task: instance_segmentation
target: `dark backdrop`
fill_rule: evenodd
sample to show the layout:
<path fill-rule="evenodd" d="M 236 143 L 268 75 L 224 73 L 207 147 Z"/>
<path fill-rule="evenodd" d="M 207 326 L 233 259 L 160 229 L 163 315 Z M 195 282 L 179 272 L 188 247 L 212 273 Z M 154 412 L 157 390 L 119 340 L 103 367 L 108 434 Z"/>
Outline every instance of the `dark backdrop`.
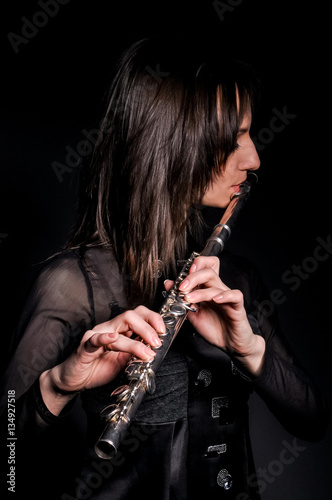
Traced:
<path fill-rule="evenodd" d="M 15 323 L 40 261 L 62 247 L 74 220 L 77 182 L 79 170 L 76 166 L 76 155 L 89 130 L 96 127 L 104 93 L 108 85 L 113 63 L 124 48 L 133 40 L 157 33 L 189 33 L 201 38 L 212 37 L 220 47 L 220 51 L 229 50 L 254 65 L 263 83 L 262 102 L 252 129 L 262 162 L 258 184 L 234 232 L 230 245 L 234 250 L 251 258 L 262 273 L 271 293 L 270 300 L 261 305 L 267 315 L 276 306 L 291 344 L 326 396 L 330 401 L 331 383 L 330 355 L 328 350 L 332 237 L 330 218 L 330 160 L 327 153 L 330 149 L 328 74 L 327 7 L 296 1 L 286 3 L 248 0 L 147 2 L 127 0 L 112 2 L 68 0 L 56 1 L 16 0 L 2 5 L 1 111 L 0 242 L 2 367 L 4 366 Z M 331 428 L 323 442 L 314 444 L 296 441 L 284 431 L 255 396 L 252 402 L 252 432 L 259 487 L 264 500 L 307 500 L 332 498 L 331 472 Z M 291 447 L 286 456 L 295 458 L 285 465 L 281 459 L 283 450 Z"/>

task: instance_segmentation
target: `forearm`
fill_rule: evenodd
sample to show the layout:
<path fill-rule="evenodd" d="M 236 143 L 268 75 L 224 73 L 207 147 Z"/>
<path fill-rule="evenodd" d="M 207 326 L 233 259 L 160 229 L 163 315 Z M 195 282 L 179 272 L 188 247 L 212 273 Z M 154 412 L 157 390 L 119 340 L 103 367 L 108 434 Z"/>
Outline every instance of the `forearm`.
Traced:
<path fill-rule="evenodd" d="M 15 407 L 15 413 L 16 417 L 15 426 L 15 436 L 19 439 L 21 443 L 28 443 L 28 447 L 37 438 L 44 436 L 45 431 L 49 429 L 57 426 L 60 422 L 64 421 L 71 410 L 74 403 L 74 395 L 60 397 L 56 394 L 54 398 L 50 397 L 52 393 L 47 389 L 48 383 L 48 378 L 43 374 L 41 377 L 42 383 L 38 378 L 29 389 L 16 400 Z M 2 437 L 8 435 L 8 417 L 6 409 L 0 416 L 0 433 Z"/>
<path fill-rule="evenodd" d="M 321 439 L 326 429 L 328 418 L 328 411 L 324 399 L 315 385 L 303 369 L 293 364 L 279 356 L 269 345 L 266 350 L 265 359 L 261 375 L 253 381 L 256 392 L 260 395 L 274 415 L 275 415 L 288 432 L 302 439 L 311 440 Z"/>

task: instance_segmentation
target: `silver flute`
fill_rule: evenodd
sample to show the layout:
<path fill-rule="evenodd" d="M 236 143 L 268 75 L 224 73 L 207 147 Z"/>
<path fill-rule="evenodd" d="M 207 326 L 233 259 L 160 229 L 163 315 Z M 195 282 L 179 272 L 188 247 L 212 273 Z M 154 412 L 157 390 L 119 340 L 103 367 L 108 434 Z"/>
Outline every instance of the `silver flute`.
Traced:
<path fill-rule="evenodd" d="M 98 456 L 103 459 L 108 459 L 115 455 L 131 423 L 144 396 L 147 392 L 151 394 L 155 392 L 155 373 L 164 359 L 177 334 L 186 318 L 189 311 L 196 311 L 197 307 L 186 300 L 186 296 L 190 291 L 183 292 L 179 290 L 179 286 L 186 277 L 195 259 L 199 256 L 218 256 L 222 251 L 226 242 L 230 236 L 237 216 L 247 199 L 252 186 L 257 180 L 256 174 L 250 173 L 246 181 L 241 184 L 238 191 L 234 194 L 221 219 L 219 224 L 215 227 L 204 248 L 200 253 L 193 252 L 185 263 L 173 286 L 167 294 L 159 312 L 163 319 L 165 326 L 165 333 L 158 333 L 161 341 L 161 346 L 151 347 L 156 353 L 154 358 L 145 362 L 134 356 L 129 360 L 125 370 L 129 383 L 116 389 L 111 396 L 116 398 L 116 403 L 108 406 L 99 414 L 107 423 L 105 428 L 95 446 L 95 450 Z"/>

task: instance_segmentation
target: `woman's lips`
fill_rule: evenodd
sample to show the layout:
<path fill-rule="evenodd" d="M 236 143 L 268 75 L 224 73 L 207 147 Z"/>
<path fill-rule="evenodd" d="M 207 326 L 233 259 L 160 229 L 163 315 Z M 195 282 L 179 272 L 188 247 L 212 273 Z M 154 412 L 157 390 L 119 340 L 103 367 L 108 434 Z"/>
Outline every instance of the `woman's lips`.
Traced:
<path fill-rule="evenodd" d="M 242 184 L 239 184 L 231 186 L 233 192 L 236 193 L 240 191 L 240 185 Z"/>
<path fill-rule="evenodd" d="M 245 182 L 246 179 L 244 179 L 244 180 L 239 183 L 240 184 L 232 185 L 231 187 L 234 192 L 238 192 L 240 189 L 241 183 L 242 185 L 244 181 Z"/>

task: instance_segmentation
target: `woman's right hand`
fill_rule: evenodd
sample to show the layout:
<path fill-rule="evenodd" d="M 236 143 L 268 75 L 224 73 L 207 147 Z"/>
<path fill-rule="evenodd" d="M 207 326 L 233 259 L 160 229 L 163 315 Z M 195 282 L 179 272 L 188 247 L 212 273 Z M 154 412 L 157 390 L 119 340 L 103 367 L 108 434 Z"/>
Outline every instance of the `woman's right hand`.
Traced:
<path fill-rule="evenodd" d="M 104 385 L 112 381 L 125 366 L 132 354 L 144 361 L 154 358 L 155 352 L 137 339 L 130 338 L 134 332 L 148 344 L 154 347 L 159 346 L 161 343 L 157 332 L 165 333 L 165 325 L 160 315 L 143 306 L 140 306 L 133 310 L 129 310 L 106 322 L 98 325 L 85 333 L 77 349 L 62 363 L 44 372 L 40 377 L 40 387 L 45 404 L 52 413 L 57 415 L 72 397 L 78 392 Z"/>

